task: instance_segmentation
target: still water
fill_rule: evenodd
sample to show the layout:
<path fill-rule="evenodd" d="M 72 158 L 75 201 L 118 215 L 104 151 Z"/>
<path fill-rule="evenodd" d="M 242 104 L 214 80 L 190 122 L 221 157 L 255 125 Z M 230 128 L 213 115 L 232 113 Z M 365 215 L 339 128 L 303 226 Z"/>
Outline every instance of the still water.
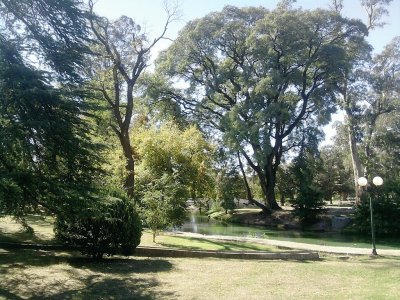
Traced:
<path fill-rule="evenodd" d="M 222 235 L 233 236 L 254 237 L 270 239 L 290 241 L 294 242 L 315 244 L 337 246 L 346 246 L 363 247 L 367 248 L 371 246 L 369 237 L 350 235 L 331 232 L 320 233 L 288 230 L 281 230 L 272 228 L 268 228 L 260 226 L 248 226 L 223 222 L 210 218 L 207 216 L 196 214 L 190 214 L 187 221 L 183 225 L 182 227 L 175 229 L 179 231 L 197 233 L 207 235 Z M 392 239 L 387 239 L 383 240 L 378 240 L 378 244 L 383 248 L 392 249 L 398 249 L 400 246 L 400 241 L 396 241 Z"/>

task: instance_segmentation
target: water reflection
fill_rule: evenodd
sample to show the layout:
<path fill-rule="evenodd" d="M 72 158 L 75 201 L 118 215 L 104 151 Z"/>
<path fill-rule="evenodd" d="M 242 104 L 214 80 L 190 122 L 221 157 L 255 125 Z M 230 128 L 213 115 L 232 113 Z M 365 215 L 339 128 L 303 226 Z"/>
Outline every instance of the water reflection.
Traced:
<path fill-rule="evenodd" d="M 274 239 L 305 243 L 318 244 L 324 245 L 349 246 L 349 242 L 353 247 L 370 247 L 370 241 L 368 237 L 343 234 L 332 232 L 319 233 L 288 230 L 281 230 L 273 228 L 268 228 L 260 226 L 246 226 L 237 224 L 227 223 L 210 218 L 207 216 L 196 214 L 190 214 L 187 222 L 184 223 L 182 227 L 176 229 L 177 231 L 190 232 L 208 235 L 221 235 L 234 236 L 253 237 Z M 391 240 L 380 240 L 380 246 L 388 245 L 391 249 L 393 245 L 400 247 L 400 242 Z"/>

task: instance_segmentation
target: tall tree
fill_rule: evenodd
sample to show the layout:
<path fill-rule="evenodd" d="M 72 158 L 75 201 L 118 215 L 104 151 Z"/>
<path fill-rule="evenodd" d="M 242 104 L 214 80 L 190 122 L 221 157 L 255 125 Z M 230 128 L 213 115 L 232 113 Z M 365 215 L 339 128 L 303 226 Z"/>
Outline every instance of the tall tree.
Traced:
<path fill-rule="evenodd" d="M 137 154 L 137 182 L 136 186 L 139 194 L 150 184 L 154 181 L 158 180 L 164 174 L 168 175 L 170 179 L 174 178 L 176 182 L 186 193 L 186 195 L 194 200 L 197 198 L 206 198 L 213 189 L 212 169 L 213 161 L 213 146 L 206 141 L 200 131 L 193 126 L 181 130 L 177 125 L 172 122 L 165 122 L 167 123 L 154 125 L 149 127 L 145 126 L 137 127 L 135 132 L 132 135 L 132 140 L 135 145 L 135 151 Z"/>
<path fill-rule="evenodd" d="M 80 74 L 84 53 L 89 50 L 86 46 L 87 36 L 87 23 L 81 8 L 82 2 L 77 0 L 56 1 L 52 0 L 26 0 L 16 1 L 0 0 L 0 93 L 2 97 L 0 101 L 0 203 L 2 211 L 18 216 L 39 208 L 57 212 L 70 208 L 92 198 L 92 192 L 96 190 L 94 184 L 98 178 L 98 157 L 93 153 L 97 148 L 90 138 L 90 126 L 82 115 L 86 113 L 82 94 L 76 90 L 77 83 L 82 82 Z"/>
<path fill-rule="evenodd" d="M 47 83 L 46 79 L 41 72 L 34 70 L 25 64 L 15 45 L 6 39 L 0 33 L 0 92 L 2 96 L 0 102 L 0 210 L 15 216 L 22 216 L 26 213 L 38 209 L 46 209 L 54 213 L 91 198 L 91 194 L 94 190 L 93 182 L 98 174 L 97 165 L 98 158 L 93 154 L 96 147 L 90 140 L 90 128 L 81 115 L 82 111 L 75 101 L 75 95 L 61 89 L 56 89 Z"/>
<path fill-rule="evenodd" d="M 326 122 L 333 109 L 335 94 L 335 82 L 349 67 L 344 47 L 349 43 L 357 44 L 362 43 L 365 28 L 361 23 L 344 19 L 336 14 L 321 10 L 313 11 L 291 10 L 280 9 L 270 12 L 261 8 L 236 8 L 228 5 L 222 12 L 212 13 L 203 18 L 188 23 L 178 38 L 162 57 L 159 64 L 167 73 L 177 79 L 186 81 L 187 86 L 181 95 L 175 95 L 175 99 L 180 102 L 200 119 L 221 133 L 225 142 L 232 150 L 240 152 L 258 176 L 269 209 L 279 209 L 275 196 L 276 173 L 281 162 L 282 156 L 299 145 L 299 132 L 308 126 Z M 339 25 L 346 30 L 337 31 Z"/>
<path fill-rule="evenodd" d="M 150 57 L 151 51 L 160 40 L 165 38 L 168 26 L 174 19 L 176 12 L 175 10 L 168 11 L 168 14 L 164 29 L 160 35 L 151 42 L 147 35 L 141 29 L 140 25 L 136 24 L 131 18 L 123 16 L 115 21 L 110 21 L 106 18 L 95 15 L 93 2 L 89 1 L 89 20 L 95 43 L 92 48 L 96 56 L 91 56 L 88 68 L 88 76 L 92 81 L 91 88 L 101 93 L 102 97 L 106 102 L 112 115 L 110 126 L 118 138 L 121 146 L 126 163 L 126 177 L 124 183 L 124 187 L 129 197 L 133 198 L 134 192 L 135 170 L 135 162 L 134 153 L 129 133 L 130 128 L 134 112 L 135 90 L 137 82 L 142 73 L 147 66 Z"/>
<path fill-rule="evenodd" d="M 346 116 L 346 121 L 348 133 L 348 141 L 350 153 L 352 160 L 354 185 L 356 193 L 356 202 L 359 202 L 362 191 L 358 185 L 357 180 L 364 172 L 362 162 L 357 144 L 358 144 L 357 136 L 359 136 L 360 102 L 364 100 L 360 95 L 364 94 L 362 90 L 360 90 L 360 83 L 359 70 L 369 58 L 368 56 L 361 57 L 353 56 L 353 59 L 358 60 L 358 63 L 354 63 L 354 68 L 343 74 L 343 77 L 340 91 L 342 100 L 340 101 L 341 107 L 344 111 Z M 383 26 L 382 17 L 388 14 L 386 7 L 393 0 L 361 0 L 361 6 L 365 9 L 367 16 L 367 30 L 369 31 L 377 27 Z M 352 48 L 348 48 L 347 51 L 352 56 Z M 337 1 L 333 1 L 332 7 L 334 8 Z M 335 12 L 340 12 L 336 8 Z"/>
<path fill-rule="evenodd" d="M 363 143 L 365 159 L 365 174 L 370 176 L 370 169 L 374 156 L 372 144 L 374 134 L 380 123 L 385 123 L 386 117 L 390 119 L 390 115 L 395 115 L 399 113 L 400 105 L 400 37 L 395 37 L 384 49 L 381 53 L 373 57 L 368 69 L 365 74 L 370 85 L 369 91 L 365 100 L 367 104 L 362 121 L 363 128 Z"/>

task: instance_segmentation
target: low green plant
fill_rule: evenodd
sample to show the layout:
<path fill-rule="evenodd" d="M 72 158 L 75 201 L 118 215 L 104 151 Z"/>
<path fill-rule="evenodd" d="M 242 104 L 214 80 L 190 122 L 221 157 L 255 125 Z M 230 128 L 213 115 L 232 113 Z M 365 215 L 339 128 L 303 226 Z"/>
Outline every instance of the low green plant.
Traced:
<path fill-rule="evenodd" d="M 154 180 L 148 184 L 141 200 L 141 211 L 145 224 L 151 229 L 153 236 L 153 241 L 154 243 L 159 231 L 169 227 L 179 226 L 186 220 L 186 205 L 187 193 L 186 189 L 182 186 L 174 175 L 164 174 L 159 178 Z"/>

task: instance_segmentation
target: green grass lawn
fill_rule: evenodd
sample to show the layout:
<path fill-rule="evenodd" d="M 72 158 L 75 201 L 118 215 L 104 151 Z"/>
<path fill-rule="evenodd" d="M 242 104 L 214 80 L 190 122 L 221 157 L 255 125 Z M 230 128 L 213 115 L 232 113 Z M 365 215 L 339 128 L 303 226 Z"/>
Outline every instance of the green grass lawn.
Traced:
<path fill-rule="evenodd" d="M 319 261 L 300 262 L 294 261 L 263 261 L 204 258 L 152 258 L 132 257 L 128 258 L 116 257 L 98 262 L 94 262 L 82 257 L 77 253 L 68 253 L 28 250 L 5 251 L 0 249 L 0 299 L 160 299 L 398 299 L 400 292 L 398 281 L 400 277 L 400 259 L 388 258 L 351 257 L 345 260 L 335 256 L 325 256 Z"/>
<path fill-rule="evenodd" d="M 0 248 L 0 299 L 234 299 L 397 299 L 400 292 L 398 281 L 400 277 L 400 258 L 385 257 L 371 258 L 367 256 L 355 256 L 345 257 L 330 255 L 323 255 L 320 261 L 264 261 L 206 258 L 175 258 L 115 257 L 96 262 L 90 260 L 75 252 L 32 250 L 6 250 Z M 0 240 L 14 241 L 55 243 L 51 218 L 34 216 L 28 220 L 36 230 L 34 236 L 20 231 L 21 229 L 11 218 L 0 218 Z M 157 238 L 157 246 L 215 250 L 278 250 L 267 246 L 248 243 L 239 243 L 162 235 Z M 145 232 L 142 241 L 143 245 L 153 246 L 150 232 Z"/>

